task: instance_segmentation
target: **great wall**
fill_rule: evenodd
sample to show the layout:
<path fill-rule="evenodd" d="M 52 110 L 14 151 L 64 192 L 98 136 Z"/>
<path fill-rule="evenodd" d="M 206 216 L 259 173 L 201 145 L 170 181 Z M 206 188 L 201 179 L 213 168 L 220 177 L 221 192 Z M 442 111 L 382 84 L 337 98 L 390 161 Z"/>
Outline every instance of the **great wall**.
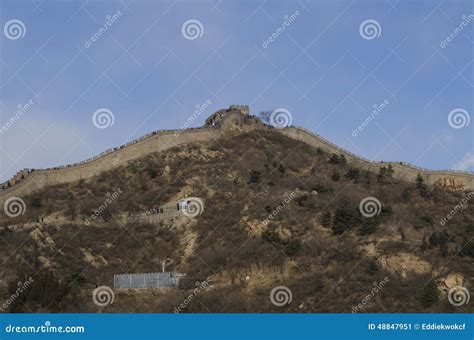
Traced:
<path fill-rule="evenodd" d="M 391 165 L 394 170 L 394 177 L 406 181 L 414 182 L 418 174 L 422 175 L 427 184 L 438 185 L 448 189 L 466 191 L 474 191 L 474 173 L 449 170 L 431 170 L 422 168 L 403 162 L 375 162 L 356 155 L 339 147 L 315 133 L 300 127 L 293 126 L 281 128 L 277 128 L 263 123 L 257 118 L 249 114 L 247 106 L 234 105 L 227 109 L 220 110 L 209 117 L 203 127 L 183 130 L 165 130 L 152 132 L 138 139 L 116 148 L 110 149 L 90 159 L 76 164 L 47 169 L 21 170 L 14 179 L 16 184 L 3 185 L 4 190 L 0 192 L 0 204 L 10 197 L 27 195 L 43 187 L 89 179 L 104 171 L 111 170 L 128 162 L 153 152 L 162 151 L 181 145 L 214 140 L 230 135 L 237 135 L 252 130 L 258 130 L 273 131 L 318 148 L 322 148 L 330 153 L 344 154 L 349 164 L 377 173 L 381 166 Z"/>

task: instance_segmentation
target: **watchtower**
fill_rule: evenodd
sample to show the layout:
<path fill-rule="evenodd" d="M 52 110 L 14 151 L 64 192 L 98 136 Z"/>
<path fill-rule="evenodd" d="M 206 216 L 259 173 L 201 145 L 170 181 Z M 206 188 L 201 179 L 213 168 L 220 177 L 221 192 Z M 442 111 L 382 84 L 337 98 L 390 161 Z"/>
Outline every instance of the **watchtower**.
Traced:
<path fill-rule="evenodd" d="M 219 110 L 210 116 L 208 118 L 205 123 L 205 126 L 212 126 L 212 127 L 221 125 L 222 121 L 229 116 L 241 116 L 236 120 L 240 123 L 243 123 L 245 121 L 244 117 L 248 116 L 250 111 L 248 105 L 232 105 L 227 109 L 223 109 Z M 238 117 L 233 117 L 236 118 Z"/>

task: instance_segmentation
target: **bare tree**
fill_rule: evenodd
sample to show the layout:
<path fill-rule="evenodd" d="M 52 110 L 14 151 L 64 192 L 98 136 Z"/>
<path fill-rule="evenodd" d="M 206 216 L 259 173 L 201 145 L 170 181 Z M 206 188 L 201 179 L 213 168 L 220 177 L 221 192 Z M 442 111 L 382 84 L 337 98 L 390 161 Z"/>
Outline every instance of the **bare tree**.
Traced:
<path fill-rule="evenodd" d="M 258 116 L 260 120 L 266 124 L 269 124 L 270 126 L 271 121 L 271 117 L 272 111 L 261 111 Z"/>

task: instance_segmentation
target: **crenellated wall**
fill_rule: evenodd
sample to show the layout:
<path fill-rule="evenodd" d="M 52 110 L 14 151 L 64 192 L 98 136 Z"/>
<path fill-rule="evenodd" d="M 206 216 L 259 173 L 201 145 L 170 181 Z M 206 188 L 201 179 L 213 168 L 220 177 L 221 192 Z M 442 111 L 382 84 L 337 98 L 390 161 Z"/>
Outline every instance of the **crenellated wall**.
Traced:
<path fill-rule="evenodd" d="M 129 161 L 139 158 L 149 153 L 166 150 L 175 146 L 199 142 L 205 142 L 219 137 L 221 133 L 219 129 L 195 129 L 191 130 L 187 130 L 177 133 L 173 130 L 160 132 L 141 141 L 110 153 L 86 163 L 81 164 L 65 168 L 46 170 L 36 170 L 28 175 L 28 177 L 16 185 L 0 193 L 0 203 L 9 197 L 27 195 L 45 186 L 49 186 L 59 184 L 73 182 L 83 179 L 85 180 L 93 177 L 104 171 L 110 170 L 118 166 L 123 165 Z"/>
<path fill-rule="evenodd" d="M 459 190 L 474 190 L 474 173 L 449 170 L 433 170 L 425 169 L 403 162 L 375 162 L 356 155 L 335 145 L 316 134 L 303 128 L 297 127 L 290 127 L 278 130 L 289 137 L 306 143 L 315 147 L 321 147 L 332 153 L 344 154 L 349 162 L 361 168 L 377 173 L 379 172 L 380 167 L 391 165 L 394 170 L 394 177 L 403 180 L 413 183 L 420 172 L 426 184 L 436 184 L 448 189 Z"/>
<path fill-rule="evenodd" d="M 320 136 L 303 128 L 295 127 L 290 127 L 282 129 L 271 128 L 260 123 L 256 123 L 251 119 L 245 119 L 232 112 L 226 119 L 220 127 L 192 129 L 177 132 L 173 130 L 158 132 L 130 145 L 116 150 L 85 163 L 59 169 L 35 170 L 19 183 L 0 193 L 0 205 L 9 197 L 27 195 L 43 187 L 77 181 L 82 179 L 87 180 L 101 173 L 153 152 L 163 151 L 175 146 L 199 142 L 206 142 L 220 137 L 229 130 L 233 130 L 231 134 L 238 134 L 253 129 L 273 131 L 316 147 L 320 147 L 331 153 L 341 153 L 345 155 L 348 162 L 358 167 L 378 173 L 380 167 L 391 164 L 395 172 L 394 177 L 412 182 L 420 172 L 427 184 L 438 184 L 446 188 L 457 190 L 474 190 L 474 173 L 447 171 L 437 171 L 418 168 L 412 165 L 392 162 L 388 163 L 373 162 L 358 156 L 331 143 Z M 245 121 L 247 125 L 243 129 L 238 127 Z"/>

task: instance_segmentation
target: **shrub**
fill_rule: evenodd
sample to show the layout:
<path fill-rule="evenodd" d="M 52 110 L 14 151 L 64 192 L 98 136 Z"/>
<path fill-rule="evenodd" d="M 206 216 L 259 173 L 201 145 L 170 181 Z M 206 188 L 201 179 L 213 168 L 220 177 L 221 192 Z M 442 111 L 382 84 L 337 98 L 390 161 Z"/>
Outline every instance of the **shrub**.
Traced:
<path fill-rule="evenodd" d="M 150 169 L 147 169 L 148 175 L 153 179 L 157 177 L 158 177 L 158 171 L 157 173 L 156 169 L 152 168 L 148 168 Z"/>
<path fill-rule="evenodd" d="M 335 235 L 342 234 L 348 229 L 350 229 L 360 223 L 360 215 L 353 209 L 345 207 L 337 208 L 334 215 L 333 219 L 333 223 L 332 230 Z"/>
<path fill-rule="evenodd" d="M 347 164 L 347 162 L 346 158 L 344 154 L 340 154 L 339 159 L 339 164 L 343 165 Z"/>
<path fill-rule="evenodd" d="M 357 181 L 360 175 L 360 171 L 359 170 L 354 168 L 350 168 L 346 174 L 345 177 L 350 180 L 354 180 Z"/>
<path fill-rule="evenodd" d="M 393 210 L 392 206 L 388 205 L 383 205 L 381 208 L 381 215 L 384 216 L 388 216 L 393 214 Z"/>
<path fill-rule="evenodd" d="M 290 256 L 294 256 L 295 255 L 299 252 L 301 248 L 301 244 L 299 240 L 295 239 L 291 239 L 288 241 L 283 243 L 283 249 L 286 255 Z"/>
<path fill-rule="evenodd" d="M 364 218 L 361 225 L 359 229 L 359 234 L 363 236 L 370 235 L 374 233 L 375 233 L 377 225 L 378 225 L 378 219 L 376 218 Z"/>
<path fill-rule="evenodd" d="M 36 208 L 41 208 L 42 206 L 42 202 L 41 197 L 37 196 L 33 196 L 31 199 L 30 203 L 31 207 Z"/>
<path fill-rule="evenodd" d="M 378 182 L 383 183 L 384 183 L 393 178 L 394 171 L 392 165 L 388 165 L 388 167 L 382 167 L 379 169 L 379 173 L 377 176 L 377 178 Z"/>
<path fill-rule="evenodd" d="M 411 194 L 410 196 L 410 192 L 406 187 L 402 194 L 402 199 L 404 202 L 408 202 L 410 200 Z"/>
<path fill-rule="evenodd" d="M 438 290 L 435 283 L 433 279 L 431 279 L 423 288 L 422 294 L 420 300 L 421 298 L 421 302 L 424 307 L 428 307 L 434 304 L 438 299 Z"/>
<path fill-rule="evenodd" d="M 345 155 L 342 154 L 338 155 L 334 153 L 330 156 L 329 163 L 334 164 L 336 164 L 345 165 L 347 162 Z"/>
<path fill-rule="evenodd" d="M 261 181 L 261 174 L 260 172 L 255 170 L 251 170 L 250 175 L 250 182 L 255 184 L 259 184 Z"/>
<path fill-rule="evenodd" d="M 418 173 L 415 181 L 416 182 L 416 186 L 419 190 L 424 184 L 424 180 L 420 173 Z"/>
<path fill-rule="evenodd" d="M 284 174 L 286 169 L 285 168 L 285 167 L 281 162 L 278 166 L 278 171 L 283 174 Z"/>
<path fill-rule="evenodd" d="M 301 248 L 301 244 L 299 240 L 295 239 L 285 240 L 280 237 L 276 232 L 269 230 L 265 230 L 261 236 L 264 241 L 270 242 L 277 246 L 284 251 L 286 255 L 290 256 L 294 256 L 298 252 L 299 252 Z"/>
<path fill-rule="evenodd" d="M 427 197 L 428 195 L 428 189 L 425 183 L 424 184 L 424 180 L 420 173 L 418 173 L 418 174 L 415 181 L 416 181 L 416 186 L 419 191 L 421 197 Z"/>
<path fill-rule="evenodd" d="M 339 157 L 338 155 L 333 153 L 330 158 L 329 161 L 329 163 L 334 164 L 339 164 Z"/>
<path fill-rule="evenodd" d="M 300 207 L 301 205 L 301 207 L 305 205 L 307 200 L 308 200 L 308 195 L 302 195 L 295 198 L 295 200 Z"/>

